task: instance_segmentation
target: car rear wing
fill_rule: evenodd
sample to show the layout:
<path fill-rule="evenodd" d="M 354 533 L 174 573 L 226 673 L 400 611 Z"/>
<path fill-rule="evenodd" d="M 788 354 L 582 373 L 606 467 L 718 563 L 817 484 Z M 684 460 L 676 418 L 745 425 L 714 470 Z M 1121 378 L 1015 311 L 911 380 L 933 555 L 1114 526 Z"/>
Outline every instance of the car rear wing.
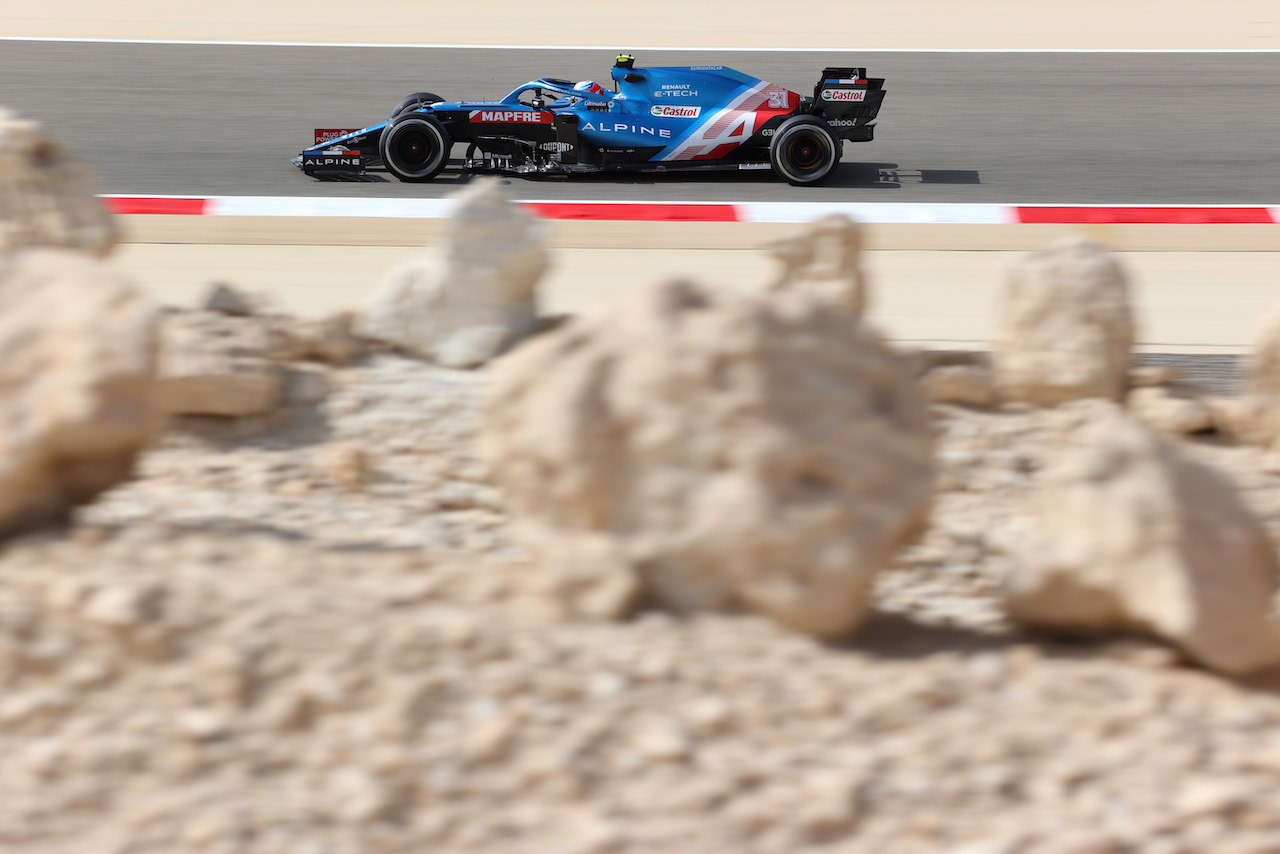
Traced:
<path fill-rule="evenodd" d="M 817 113 L 828 119 L 856 119 L 856 125 L 865 126 L 875 119 L 885 96 L 884 78 L 868 78 L 864 67 L 828 67 L 823 70 L 821 78 L 814 88 L 814 105 Z"/>

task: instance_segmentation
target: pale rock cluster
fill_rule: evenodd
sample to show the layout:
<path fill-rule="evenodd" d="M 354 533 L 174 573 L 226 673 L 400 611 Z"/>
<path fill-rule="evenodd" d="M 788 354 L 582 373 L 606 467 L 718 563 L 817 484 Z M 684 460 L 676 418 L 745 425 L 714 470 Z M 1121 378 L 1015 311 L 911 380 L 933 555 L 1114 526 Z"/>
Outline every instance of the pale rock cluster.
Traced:
<path fill-rule="evenodd" d="M 542 223 L 506 199 L 497 181 L 478 181 L 457 195 L 439 248 L 393 271 L 360 312 L 357 326 L 361 335 L 447 367 L 466 368 L 480 366 L 535 330 L 537 323 L 536 287 L 548 264 Z"/>
<path fill-rule="evenodd" d="M 1266 851 L 1280 836 L 1273 781 L 1280 768 L 1280 699 L 1183 668 L 1158 648 L 1132 642 L 1084 649 L 916 624 L 905 628 L 873 622 L 857 643 L 826 646 L 752 617 L 709 615 L 680 620 L 655 612 L 628 623 L 571 623 L 532 611 L 520 589 L 529 567 L 371 550 L 338 552 L 260 534 L 235 537 L 141 525 L 114 534 L 86 527 L 76 537 L 29 539 L 6 552 L 0 604 L 0 751 L 0 842 L 6 852 L 101 851 L 286 854 L 300 850 L 536 852 L 545 851 L 853 852 L 1159 850 Z"/>
<path fill-rule="evenodd" d="M 1280 645 L 1273 610 L 1280 515 L 1278 344 L 1265 328 L 1242 400 L 1211 399 L 1167 372 L 1129 367 L 1134 314 L 1121 270 L 1098 246 L 1072 242 L 1029 257 L 1011 272 L 1001 346 L 991 355 L 895 352 L 866 322 L 857 225 L 829 219 L 775 250 L 785 269 L 773 286 L 750 298 L 678 280 L 641 289 L 620 306 L 538 331 L 534 286 L 544 250 L 525 222 L 482 185 L 442 257 L 485 257 L 475 273 L 421 280 L 415 341 L 361 338 L 372 312 L 302 322 L 224 284 L 196 309 L 158 313 L 115 273 L 84 253 L 39 249 L 0 255 L 0 522 L 9 539 L 0 554 L 0 847 L 11 854 L 358 854 L 364 852 L 811 854 L 1184 854 L 1280 852 Z M 69 525 L 14 536 L 70 515 Z"/>
<path fill-rule="evenodd" d="M 868 278 L 862 266 L 862 252 L 864 241 L 861 225 L 842 214 L 830 214 L 816 220 L 797 236 L 776 241 L 768 246 L 769 253 L 780 265 L 775 277 L 768 285 L 769 290 L 782 291 L 802 285 L 810 292 L 832 300 L 854 315 L 861 315 L 868 310 L 869 290 Z"/>
<path fill-rule="evenodd" d="M 1219 419 L 1215 417 L 1215 402 L 1194 386 L 1173 382 L 1168 384 L 1131 388 L 1125 400 L 1125 405 L 1134 417 L 1153 429 L 1163 433 L 1178 435 L 1188 435 L 1213 432 L 1220 428 Z"/>
<path fill-rule="evenodd" d="M 796 629 L 824 636 L 846 635 L 862 620 L 876 573 L 925 526 L 933 487 L 930 425 L 926 401 L 895 354 L 846 304 L 795 285 L 767 299 L 744 298 L 681 280 L 639 290 L 601 314 L 574 319 L 501 360 L 494 372 L 482 447 L 510 507 L 523 521 L 526 539 L 570 613 L 598 616 L 622 615 L 645 596 L 679 610 L 751 608 Z"/>
<path fill-rule="evenodd" d="M 1048 406 L 1080 398 L 1124 399 L 1135 330 L 1127 277 L 1119 264 L 1099 243 L 1078 239 L 1066 239 L 1048 249 L 1025 256 L 1008 271 L 998 306 L 993 347 L 994 380 L 1002 400 Z"/>
<path fill-rule="evenodd" d="M 162 415 L 155 399 L 156 310 L 130 283 L 100 260 L 115 245 L 117 229 L 95 194 L 96 181 L 82 162 L 36 124 L 0 108 L 0 537 L 58 520 L 129 476 L 139 454 L 162 430 Z"/>
<path fill-rule="evenodd" d="M 0 106 L 0 251 L 36 247 L 53 247 L 82 251 L 98 257 L 106 256 L 117 242 L 118 232 L 113 220 L 96 196 L 98 181 L 81 159 L 48 134 L 38 123 L 19 117 Z"/>
<path fill-rule="evenodd" d="M 921 381 L 935 401 L 977 408 L 1010 405 L 1060 406 L 1039 416 L 1052 436 L 1026 464 L 1039 472 L 1022 542 L 1004 549 L 1009 558 L 1004 584 L 1008 610 L 1013 619 L 1032 628 L 1081 633 L 1149 632 L 1180 647 L 1191 657 L 1224 672 L 1249 672 L 1280 665 L 1280 631 L 1273 600 L 1277 579 L 1274 547 L 1263 526 L 1214 470 L 1187 459 L 1181 449 L 1154 433 L 1190 434 L 1220 432 L 1265 443 L 1280 393 L 1272 323 L 1263 333 L 1252 364 L 1250 395 L 1243 402 L 1218 401 L 1166 371 L 1134 371 L 1130 354 L 1136 321 L 1124 271 L 1100 244 L 1069 238 L 1012 265 L 998 308 L 999 331 L 990 360 L 970 354 L 914 354 Z"/>
<path fill-rule="evenodd" d="M 260 418 L 265 423 L 298 407 L 314 406 L 329 394 L 330 368 L 350 363 L 364 353 L 367 346 L 352 330 L 353 317 L 349 312 L 314 320 L 301 320 L 271 310 L 268 305 L 221 283 L 212 288 L 199 309 L 169 311 L 160 321 L 159 378 L 161 405 L 169 415 L 237 419 Z"/>
<path fill-rule="evenodd" d="M 985 353 L 965 351 L 940 351 L 922 350 L 906 354 L 913 371 L 930 400 L 936 403 L 947 403 L 979 408 L 994 407 L 998 402 L 989 356 Z"/>
<path fill-rule="evenodd" d="M 1213 402 L 1214 420 L 1222 431 L 1231 435 L 1239 441 L 1266 447 L 1275 447 L 1280 440 L 1280 305 L 1263 319 L 1246 366 L 1246 380 L 1242 395 L 1237 399 Z"/>
<path fill-rule="evenodd" d="M 0 536 L 62 518 L 70 508 L 88 501 L 128 477 L 140 452 L 161 432 L 162 424 L 155 378 L 156 310 L 128 281 L 95 258 L 65 250 L 32 249 L 0 255 Z"/>
<path fill-rule="evenodd" d="M 1032 506 L 1033 532 L 1016 551 L 1008 586 L 1009 608 L 1014 619 L 1032 626 L 1087 632 L 1147 631 L 1173 641 L 1192 657 L 1227 673 L 1249 672 L 1280 665 L 1280 625 L 1275 619 L 1273 599 L 1279 579 L 1274 547 L 1263 525 L 1250 513 L 1225 477 L 1210 467 L 1191 460 L 1112 403 L 1093 399 L 1059 411 L 1061 444 L 1043 473 Z"/>
<path fill-rule="evenodd" d="M 1217 398 L 1205 389 L 1186 382 L 1174 371 L 1132 367 L 1131 352 L 1137 325 L 1137 310 L 1131 303 L 1127 274 L 1100 243 L 1069 237 L 1040 252 L 1027 254 L 1009 266 L 997 309 L 997 334 L 991 354 L 964 351 L 911 353 L 917 375 L 932 401 L 981 408 L 1012 404 L 1050 406 L 1074 400 L 1096 398 L 1122 402 L 1135 417 L 1158 432 L 1185 435 L 1220 432 L 1253 442 L 1269 435 L 1260 401 L 1270 399 L 1266 390 L 1242 401 Z M 1264 332 L 1257 350 L 1264 362 L 1253 373 L 1270 376 L 1265 363 L 1266 342 L 1276 338 L 1275 332 Z"/>

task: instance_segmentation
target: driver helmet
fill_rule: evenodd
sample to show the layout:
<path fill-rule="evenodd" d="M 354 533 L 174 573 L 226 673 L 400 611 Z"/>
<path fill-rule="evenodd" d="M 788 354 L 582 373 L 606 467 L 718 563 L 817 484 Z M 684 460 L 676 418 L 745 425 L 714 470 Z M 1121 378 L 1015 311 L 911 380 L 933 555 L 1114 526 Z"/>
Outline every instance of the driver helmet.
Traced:
<path fill-rule="evenodd" d="M 596 94 L 605 94 L 608 92 L 601 85 L 594 81 L 588 80 L 577 82 L 572 88 L 576 91 L 581 91 Z"/>

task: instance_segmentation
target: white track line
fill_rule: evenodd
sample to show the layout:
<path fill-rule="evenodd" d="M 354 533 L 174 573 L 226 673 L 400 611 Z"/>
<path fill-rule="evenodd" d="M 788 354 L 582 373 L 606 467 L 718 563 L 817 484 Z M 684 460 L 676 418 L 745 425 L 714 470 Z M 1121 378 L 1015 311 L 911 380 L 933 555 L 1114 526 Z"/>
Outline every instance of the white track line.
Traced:
<path fill-rule="evenodd" d="M 891 223 L 1010 224 L 1018 222 L 1015 207 L 997 204 L 860 203 L 784 202 L 739 202 L 735 204 L 744 222 L 797 223 L 809 222 L 825 214 L 844 213 L 866 223 Z"/>
<path fill-rule="evenodd" d="M 625 206 L 633 205 L 694 206 L 743 205 L 762 205 L 767 204 L 812 206 L 816 207 L 858 205 L 881 208 L 924 206 L 947 209 L 999 206 L 1019 208 L 1180 209 L 1210 209 L 1267 208 L 1280 219 L 1280 207 L 1254 202 L 1185 203 L 1103 202 L 995 202 L 988 203 L 870 202 L 757 202 L 746 200 L 688 200 L 640 199 L 617 200 L 584 198 L 565 199 L 559 198 L 517 198 L 517 202 L 544 204 L 579 204 Z M 283 199 L 291 203 L 372 200 L 368 197 L 296 196 L 263 196 L 249 195 L 227 196 L 210 196 L 194 194 L 104 193 L 98 195 L 102 198 L 143 199 L 241 199 L 253 201 Z M 381 199 L 394 203 L 411 203 L 449 201 L 445 198 L 387 198 Z"/>
<path fill-rule="evenodd" d="M 253 41 L 215 40 L 77 38 L 10 36 L 0 36 L 0 42 L 24 42 L 255 47 L 373 48 L 484 50 L 533 50 L 618 52 L 834 53 L 973 54 L 1000 53 L 1017 54 L 1280 54 L 1280 48 L 1204 48 L 1200 49 L 1166 48 L 1123 49 L 1119 48 L 901 48 L 839 47 L 730 47 L 716 46 L 536 45 L 525 44 L 507 45 L 485 44 Z"/>
<path fill-rule="evenodd" d="M 227 216 L 326 217 L 439 218 L 448 216 L 454 203 L 448 199 L 396 199 L 337 197 L 282 197 L 220 196 L 210 198 L 208 214 Z"/>

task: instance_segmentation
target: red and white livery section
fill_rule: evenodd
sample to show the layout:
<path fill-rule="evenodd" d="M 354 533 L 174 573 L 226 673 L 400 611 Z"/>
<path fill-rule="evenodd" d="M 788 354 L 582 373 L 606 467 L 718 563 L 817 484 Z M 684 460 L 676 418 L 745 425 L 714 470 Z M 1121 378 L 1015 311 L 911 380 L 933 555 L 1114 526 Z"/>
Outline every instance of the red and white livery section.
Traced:
<path fill-rule="evenodd" d="M 778 223 L 807 222 L 827 214 L 841 213 L 867 223 L 978 224 L 1053 223 L 1064 224 L 1280 224 L 1280 206 L 1200 206 L 937 204 L 933 203 L 751 202 L 704 203 L 700 202 L 522 200 L 520 204 L 547 219 L 704 222 L 757 222 Z M 453 203 L 447 199 L 369 198 L 334 198 L 251 196 L 182 197 L 174 196 L 109 195 L 100 197 L 110 211 L 124 215 L 166 215 L 409 218 L 433 219 L 448 216 Z"/>
<path fill-rule="evenodd" d="M 673 143 L 655 159 L 662 161 L 697 159 L 719 159 L 727 156 L 772 118 L 789 113 L 799 106 L 801 96 L 780 86 L 761 81 L 734 97 L 723 107 L 711 110 L 682 137 Z"/>
<path fill-rule="evenodd" d="M 469 113 L 469 121 L 473 123 L 496 123 L 509 124 L 514 123 L 537 124 L 551 124 L 553 120 L 553 114 L 547 111 L 521 110 L 500 110 L 474 110 Z"/>

